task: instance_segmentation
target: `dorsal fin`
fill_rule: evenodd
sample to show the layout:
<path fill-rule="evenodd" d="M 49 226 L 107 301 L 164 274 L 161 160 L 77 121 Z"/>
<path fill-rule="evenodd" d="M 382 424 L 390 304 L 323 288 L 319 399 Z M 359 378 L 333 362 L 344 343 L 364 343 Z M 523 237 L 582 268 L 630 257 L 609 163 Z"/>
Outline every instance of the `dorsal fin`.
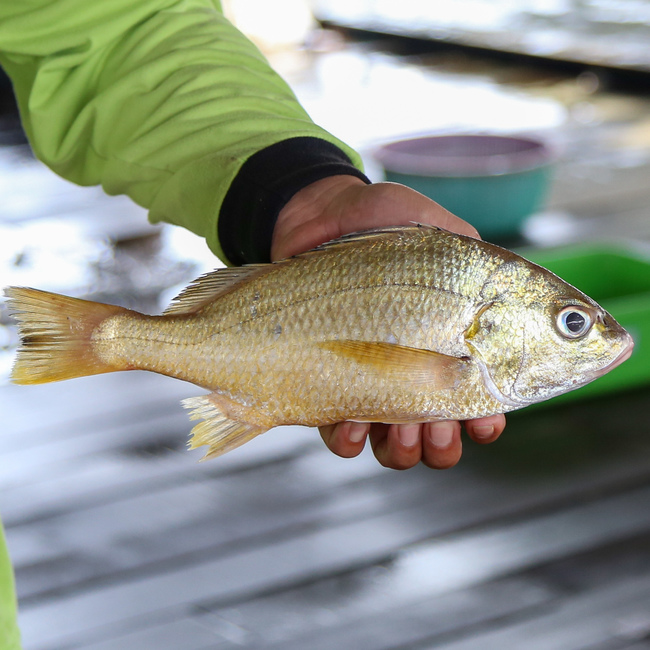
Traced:
<path fill-rule="evenodd" d="M 299 253 L 292 258 L 267 264 L 254 264 L 237 267 L 221 268 L 203 275 L 192 282 L 175 298 L 164 312 L 164 315 L 175 315 L 195 313 L 211 301 L 238 286 L 268 272 L 273 268 L 288 262 L 292 259 L 306 259 L 312 255 L 361 241 L 366 241 L 404 232 L 411 232 L 423 229 L 443 231 L 443 229 L 414 222 L 412 226 L 390 226 L 347 234 L 303 253 Z"/>
<path fill-rule="evenodd" d="M 390 235 L 401 234 L 407 234 L 422 230 L 448 232 L 443 229 L 436 226 L 414 222 L 410 225 L 404 226 L 387 226 L 349 233 L 322 244 L 317 247 L 298 256 L 308 255 L 313 252 L 325 250 L 342 246 L 361 241 L 370 241 Z"/>
<path fill-rule="evenodd" d="M 239 267 L 220 268 L 205 274 L 196 279 L 183 289 L 179 295 L 173 299 L 171 303 L 163 313 L 169 315 L 191 314 L 196 312 L 218 297 L 225 294 L 237 286 L 249 281 L 253 278 L 268 272 L 273 264 L 256 264 Z"/>

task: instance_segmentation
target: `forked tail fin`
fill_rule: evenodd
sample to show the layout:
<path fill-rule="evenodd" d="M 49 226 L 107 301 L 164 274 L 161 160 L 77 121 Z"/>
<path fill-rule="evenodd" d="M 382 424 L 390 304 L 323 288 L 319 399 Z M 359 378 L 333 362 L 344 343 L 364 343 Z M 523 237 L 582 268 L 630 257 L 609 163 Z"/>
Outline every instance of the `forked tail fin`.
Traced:
<path fill-rule="evenodd" d="M 65 296 L 29 288 L 10 287 L 4 290 L 9 311 L 17 321 L 22 345 L 19 349 L 11 377 L 12 381 L 19 384 L 38 384 L 125 369 L 104 362 L 94 353 L 91 342 L 92 331 L 106 318 L 128 312 L 125 308 Z"/>

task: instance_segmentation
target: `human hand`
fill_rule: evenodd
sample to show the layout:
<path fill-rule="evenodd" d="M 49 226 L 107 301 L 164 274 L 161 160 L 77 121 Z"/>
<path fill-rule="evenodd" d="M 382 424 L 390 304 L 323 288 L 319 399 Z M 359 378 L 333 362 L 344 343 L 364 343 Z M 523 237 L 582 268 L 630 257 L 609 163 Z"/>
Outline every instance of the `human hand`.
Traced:
<path fill-rule="evenodd" d="M 320 244 L 350 233 L 384 226 L 409 225 L 414 222 L 437 226 L 457 233 L 479 238 L 478 232 L 472 226 L 423 195 L 405 186 L 392 183 L 367 184 L 353 176 L 340 175 L 328 177 L 312 184 L 298 192 L 280 212 L 274 231 L 270 258 L 277 260 L 311 249 Z M 377 460 L 384 466 L 395 469 L 408 469 L 421 461 L 431 468 L 443 469 L 454 466 L 461 457 L 462 449 L 460 421 L 441 421 L 421 424 L 393 424 L 346 422 L 320 427 L 321 436 L 331 451 L 343 457 L 354 457 L 361 453 L 368 435 Z M 496 440 L 505 428 L 505 416 L 501 414 L 467 421 L 463 424 L 468 434 L 475 442 L 483 444 Z"/>

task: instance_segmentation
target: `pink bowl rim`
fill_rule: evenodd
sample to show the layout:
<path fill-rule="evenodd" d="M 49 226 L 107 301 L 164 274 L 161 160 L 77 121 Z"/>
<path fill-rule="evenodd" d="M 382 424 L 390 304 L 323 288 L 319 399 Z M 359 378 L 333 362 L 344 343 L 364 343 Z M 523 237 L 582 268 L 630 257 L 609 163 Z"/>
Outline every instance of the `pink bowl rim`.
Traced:
<path fill-rule="evenodd" d="M 408 175 L 450 177 L 459 177 L 494 176 L 528 171 L 546 166 L 554 162 L 557 154 L 550 143 L 542 139 L 529 136 L 498 135 L 492 134 L 447 134 L 414 137 L 397 140 L 384 144 L 375 150 L 374 156 L 387 171 Z M 447 144 L 452 140 L 461 141 L 469 145 L 490 146 L 497 144 L 512 149 L 498 153 L 475 153 L 449 154 L 434 152 L 418 152 L 408 151 L 409 146 Z"/>

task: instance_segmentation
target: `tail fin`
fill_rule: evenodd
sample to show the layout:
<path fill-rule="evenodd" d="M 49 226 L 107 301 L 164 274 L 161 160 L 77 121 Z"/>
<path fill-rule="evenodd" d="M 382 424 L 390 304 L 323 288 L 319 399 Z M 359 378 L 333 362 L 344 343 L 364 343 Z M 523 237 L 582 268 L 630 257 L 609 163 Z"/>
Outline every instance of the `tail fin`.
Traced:
<path fill-rule="evenodd" d="M 91 343 L 92 332 L 105 318 L 127 312 L 125 308 L 73 298 L 29 288 L 10 287 L 4 290 L 9 310 L 17 321 L 22 343 L 11 376 L 12 381 L 18 384 L 37 384 L 114 371 L 123 369 L 102 362 L 93 351 Z"/>

